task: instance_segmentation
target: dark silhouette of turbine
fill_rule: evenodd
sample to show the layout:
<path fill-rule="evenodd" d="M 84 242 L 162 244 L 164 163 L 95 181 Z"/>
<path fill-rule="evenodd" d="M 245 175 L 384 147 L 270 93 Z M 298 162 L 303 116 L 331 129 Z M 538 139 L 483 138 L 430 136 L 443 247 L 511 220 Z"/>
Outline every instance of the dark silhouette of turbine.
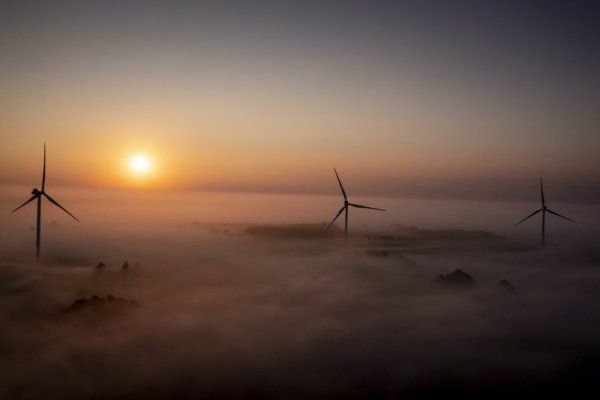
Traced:
<path fill-rule="evenodd" d="M 330 228 L 341 214 L 343 212 L 345 212 L 345 220 L 344 229 L 345 239 L 345 243 L 347 243 L 348 233 L 348 211 L 349 207 L 368 209 L 381 211 L 385 211 L 387 210 L 357 204 L 351 203 L 348 200 L 347 195 L 336 169 L 334 168 L 335 173 L 341 190 L 343 195 L 344 201 L 342 208 L 338 212 L 332 221 L 326 229 Z"/>
<path fill-rule="evenodd" d="M 49 195 L 45 192 L 46 170 L 46 146 L 44 142 L 43 176 L 42 179 L 41 191 L 36 188 L 32 189 L 32 196 L 26 201 L 21 205 L 12 211 L 13 213 L 32 201 L 37 199 L 37 218 L 36 241 L 36 259 L 40 259 L 41 235 L 41 204 L 42 196 L 46 197 L 48 201 L 49 201 L 64 211 L 77 221 L 79 222 L 79 220 Z"/>
<path fill-rule="evenodd" d="M 535 211 L 520 221 L 515 225 L 518 225 L 537 214 L 542 212 L 542 222 L 541 239 L 541 243 L 544 247 L 545 237 L 545 229 L 546 213 L 549 213 L 572 222 L 576 222 L 575 221 L 558 213 L 551 210 L 546 206 L 544 193 L 542 179 L 540 176 L 541 203 L 542 207 Z"/>

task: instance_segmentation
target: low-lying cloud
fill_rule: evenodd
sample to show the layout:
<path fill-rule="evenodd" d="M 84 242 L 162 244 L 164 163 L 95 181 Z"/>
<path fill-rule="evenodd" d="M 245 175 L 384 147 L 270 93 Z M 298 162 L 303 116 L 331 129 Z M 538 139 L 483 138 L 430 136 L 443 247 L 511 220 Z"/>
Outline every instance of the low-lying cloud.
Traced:
<path fill-rule="evenodd" d="M 557 391 L 595 387 L 600 357 L 600 263 L 594 248 L 532 249 L 493 237 L 494 246 L 486 246 L 484 237 L 464 247 L 437 237 L 394 242 L 395 250 L 386 257 L 370 257 L 366 251 L 386 244 L 375 236 L 353 238 L 346 253 L 341 238 L 273 240 L 246 235 L 219 235 L 205 227 L 191 225 L 133 235 L 113 231 L 97 232 L 81 240 L 74 231 L 56 235 L 45 248 L 47 266 L 35 265 L 24 256 L 27 250 L 18 243 L 2 249 L 5 260 L 0 263 L 0 397 L 33 399 L 244 398 L 404 398 L 444 393 L 463 394 L 507 394 L 517 390 Z M 61 312 L 78 298 L 110 295 L 139 302 L 139 309 L 114 318 L 92 324 L 62 317 Z M 457 289 L 436 283 L 435 277 L 458 269 L 468 272 L 478 283 L 471 289 Z M 508 295 L 494 289 L 505 278 L 518 289 L 519 295 Z M 140 264 L 136 273 L 121 271 L 124 261 Z M 100 262 L 107 264 L 103 271 L 93 269 Z"/>

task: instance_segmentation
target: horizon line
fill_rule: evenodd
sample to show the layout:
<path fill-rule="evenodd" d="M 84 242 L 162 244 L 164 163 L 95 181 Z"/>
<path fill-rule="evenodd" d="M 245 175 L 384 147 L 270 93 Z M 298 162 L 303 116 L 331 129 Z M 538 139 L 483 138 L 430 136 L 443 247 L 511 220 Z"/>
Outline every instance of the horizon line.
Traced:
<path fill-rule="evenodd" d="M 170 192 L 202 192 L 223 193 L 246 194 L 285 195 L 312 196 L 321 196 L 336 197 L 340 194 L 334 190 L 328 191 L 298 191 L 274 188 L 274 189 L 263 190 L 255 188 L 218 188 L 196 187 L 179 187 L 125 186 L 60 184 L 52 187 L 57 188 L 127 191 Z M 472 201 L 497 202 L 536 202 L 535 199 L 523 196 L 514 197 L 502 196 L 495 197 L 485 196 L 477 197 L 477 196 L 465 194 L 464 196 L 454 195 L 402 193 L 393 194 L 387 193 L 371 193 L 367 194 L 359 192 L 353 192 L 353 197 L 366 197 L 390 199 L 412 199 L 435 200 Z M 596 205 L 600 205 L 600 199 L 596 200 L 575 199 L 563 200 L 554 201 L 554 203 L 567 204 Z M 6 183 L 0 182 L 0 187 L 27 187 L 30 186 L 26 184 Z"/>

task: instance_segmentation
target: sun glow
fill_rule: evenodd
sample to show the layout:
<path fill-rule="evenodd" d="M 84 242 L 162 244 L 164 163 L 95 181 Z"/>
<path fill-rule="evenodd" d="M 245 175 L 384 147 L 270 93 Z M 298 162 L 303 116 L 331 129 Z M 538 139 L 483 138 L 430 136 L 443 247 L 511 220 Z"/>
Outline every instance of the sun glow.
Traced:
<path fill-rule="evenodd" d="M 149 172 L 151 168 L 151 161 L 147 156 L 143 155 L 136 155 L 131 158 L 129 163 L 131 170 L 135 172 L 140 174 Z"/>
<path fill-rule="evenodd" d="M 129 188 L 154 188 L 163 187 L 168 182 L 165 178 L 164 171 L 164 158 L 157 153 L 144 150 L 130 151 L 123 152 L 119 168 L 119 174 L 117 185 Z"/>

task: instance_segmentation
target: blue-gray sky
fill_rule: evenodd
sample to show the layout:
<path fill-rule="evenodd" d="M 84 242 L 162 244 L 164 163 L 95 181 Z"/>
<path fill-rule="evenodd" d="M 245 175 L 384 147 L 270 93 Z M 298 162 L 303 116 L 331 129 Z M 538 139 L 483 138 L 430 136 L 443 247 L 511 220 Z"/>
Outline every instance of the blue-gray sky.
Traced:
<path fill-rule="evenodd" d="M 149 155 L 157 167 L 153 186 L 166 187 L 270 191 L 331 192 L 331 166 L 336 165 L 359 192 L 366 194 L 455 197 L 510 198 L 529 196 L 540 174 L 550 181 L 561 200 L 599 201 L 600 107 L 600 5 L 583 1 L 450 1 L 246 1 L 182 2 L 87 1 L 57 2 L 0 1 L 0 80 L 1 182 L 26 183 L 37 180 L 41 143 L 45 140 L 52 150 L 55 184 L 106 186 L 127 186 L 132 181 L 123 170 L 124 160 L 139 151 Z"/>

